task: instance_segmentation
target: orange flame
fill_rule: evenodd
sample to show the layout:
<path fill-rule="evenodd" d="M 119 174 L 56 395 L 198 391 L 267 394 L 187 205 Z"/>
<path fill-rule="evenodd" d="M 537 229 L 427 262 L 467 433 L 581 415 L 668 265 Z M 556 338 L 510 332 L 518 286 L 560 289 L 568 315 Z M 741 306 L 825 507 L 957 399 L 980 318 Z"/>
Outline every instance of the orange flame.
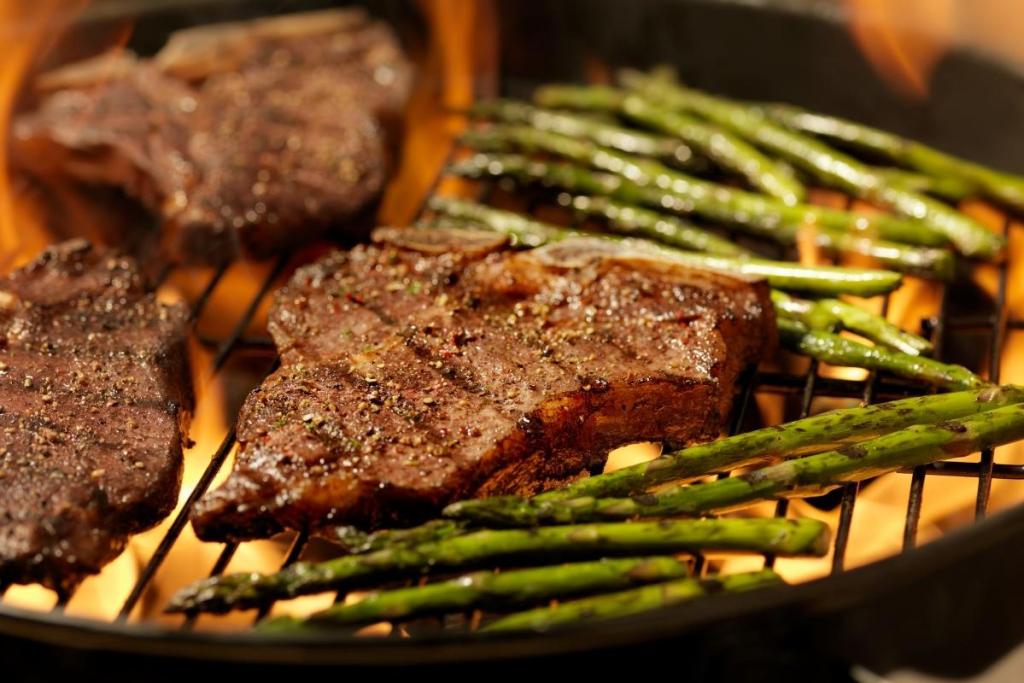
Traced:
<path fill-rule="evenodd" d="M 24 79 L 47 40 L 57 33 L 67 18 L 68 3 L 57 0 L 42 0 L 36 3 L 25 0 L 7 0 L 0 4 L 0 131 L 8 132 L 14 107 Z M 5 141 L 0 147 L 0 271 L 4 270 L 33 245 L 25 244 L 31 232 L 19 226 L 20 215 L 16 208 L 16 193 L 12 187 L 7 158 L 7 146 Z"/>
<path fill-rule="evenodd" d="M 911 97 L 921 98 L 927 95 L 930 78 L 934 68 L 945 52 L 953 45 L 966 46 L 1003 60 L 1024 64 L 1024 42 L 1020 38 L 1024 25 L 1024 15 L 1017 0 L 844 0 L 849 16 L 850 31 L 866 57 L 881 75 L 897 90 Z"/>
<path fill-rule="evenodd" d="M 468 108 L 478 95 L 495 95 L 497 72 L 497 26 L 495 9 L 490 1 L 468 2 L 461 0 L 421 0 L 420 5 L 429 28 L 429 41 L 420 68 L 418 81 L 405 116 L 406 129 L 401 162 L 396 176 L 385 195 L 379 213 L 380 224 L 403 225 L 413 220 L 425 196 L 445 161 L 455 138 L 466 125 L 466 117 L 458 112 Z"/>
<path fill-rule="evenodd" d="M 849 10 L 851 32 L 869 61 L 892 86 L 904 93 L 914 97 L 924 97 L 928 90 L 928 80 L 935 65 L 952 40 L 954 28 L 955 0 L 845 0 Z"/>

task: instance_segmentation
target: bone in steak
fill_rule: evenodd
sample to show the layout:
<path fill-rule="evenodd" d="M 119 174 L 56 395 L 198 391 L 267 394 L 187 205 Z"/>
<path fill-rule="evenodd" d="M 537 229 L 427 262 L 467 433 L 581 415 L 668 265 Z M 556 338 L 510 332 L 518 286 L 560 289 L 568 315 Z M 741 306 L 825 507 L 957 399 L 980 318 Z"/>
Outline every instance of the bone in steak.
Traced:
<path fill-rule="evenodd" d="M 178 497 L 182 466 L 182 431 L 193 400 L 185 346 L 188 316 L 184 306 L 159 304 L 147 290 L 133 260 L 93 248 L 82 240 L 63 243 L 44 252 L 37 260 L 0 280 L 0 491 L 0 584 L 38 582 L 65 592 L 122 552 L 129 535 L 152 526 L 170 512 Z"/>
<path fill-rule="evenodd" d="M 41 175 L 63 174 L 88 183 L 118 186 L 159 215 L 164 223 L 166 252 L 173 260 L 217 263 L 243 254 L 262 258 L 314 238 L 349 220 L 378 196 L 383 186 L 389 155 L 385 123 L 395 120 L 408 92 L 411 70 L 391 30 L 358 11 L 343 10 L 189 29 L 174 35 L 162 52 L 149 61 L 123 55 L 74 65 L 39 79 L 50 92 L 36 110 L 17 119 L 12 142 L 16 163 Z"/>
<path fill-rule="evenodd" d="M 538 492 L 582 476 L 602 462 L 610 449 L 636 441 L 659 441 L 675 446 L 718 435 L 729 410 L 738 373 L 770 352 L 776 332 L 766 284 L 615 251 L 598 240 L 575 240 L 528 252 L 510 252 L 499 235 L 463 231 L 379 229 L 374 244 L 335 254 L 300 270 L 278 296 L 269 325 L 281 355 L 281 367 L 247 398 L 240 417 L 239 450 L 233 471 L 224 484 L 201 499 L 192 522 L 201 539 L 261 538 L 284 529 L 316 530 L 339 525 L 409 524 L 436 512 L 444 504 L 463 497 Z"/>

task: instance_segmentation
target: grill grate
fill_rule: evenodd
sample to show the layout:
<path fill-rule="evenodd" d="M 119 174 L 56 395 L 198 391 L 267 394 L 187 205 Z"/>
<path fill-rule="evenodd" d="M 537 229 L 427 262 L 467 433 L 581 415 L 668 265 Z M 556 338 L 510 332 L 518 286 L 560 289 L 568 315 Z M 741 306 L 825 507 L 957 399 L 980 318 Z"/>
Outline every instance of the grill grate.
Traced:
<path fill-rule="evenodd" d="M 819 362 L 811 360 L 805 372 L 754 371 L 742 382 L 735 406 L 730 432 L 739 432 L 758 394 L 799 397 L 799 409 L 786 419 L 808 416 L 817 399 L 860 399 L 864 404 L 922 393 L 919 386 L 871 372 L 863 381 L 821 375 Z M 986 332 L 988 336 L 988 375 L 994 382 L 1000 379 L 1000 358 L 1007 331 L 1024 329 L 1024 321 L 1009 319 L 1007 309 L 1008 268 L 1005 263 L 998 266 L 998 282 L 993 315 L 951 315 L 949 288 L 943 285 L 940 308 L 934 317 L 922 320 L 922 333 L 932 338 L 938 358 L 942 359 L 945 334 Z M 972 477 L 978 481 L 974 518 L 981 519 L 987 512 L 992 481 L 997 479 L 1024 480 L 1024 465 L 995 463 L 992 450 L 982 452 L 977 462 L 942 462 L 906 470 L 911 476 L 903 533 L 903 551 L 910 550 L 916 545 L 925 485 L 927 477 Z M 130 616 L 180 537 L 195 503 L 207 490 L 236 445 L 235 425 L 231 425 L 216 450 L 210 454 L 208 464 L 140 573 L 117 614 L 116 620 L 123 623 Z M 290 255 L 279 257 L 224 340 L 201 338 L 201 342 L 215 349 L 210 368 L 213 374 L 219 373 L 233 356 L 248 349 L 268 350 L 267 340 L 246 338 L 245 333 L 276 282 L 289 272 L 294 260 Z M 849 484 L 841 489 L 831 568 L 833 575 L 843 571 L 860 484 Z M 213 272 L 204 288 L 192 304 L 192 318 L 198 320 L 223 281 L 227 266 Z M 210 571 L 211 576 L 223 573 L 239 548 L 237 543 L 225 544 Z M 286 566 L 300 559 L 307 546 L 308 535 L 296 534 L 281 566 Z M 500 183 L 488 181 L 475 184 L 475 199 L 486 202 L 492 200 Z M 550 194 L 528 194 L 527 207 L 532 214 L 550 203 Z M 692 566 L 695 575 L 709 572 L 709 561 L 697 555 Z M 272 371 L 278 362 L 270 347 L 264 375 Z M 788 501 L 780 500 L 774 513 L 781 517 L 788 513 Z M 186 617 L 181 628 L 190 629 L 195 625 L 195 615 Z M 428 194 L 434 194 L 445 175 L 438 175 Z M 60 596 L 55 609 L 62 609 L 71 596 Z M 1008 217 L 1003 224 L 1003 235 L 1010 235 L 1011 221 Z M 888 315 L 889 295 L 882 300 L 882 315 Z M 765 566 L 772 567 L 776 558 L 766 555 Z M 266 604 L 256 617 L 265 615 L 273 605 Z M 465 624 L 477 623 L 480 619 L 464 619 Z M 453 149 L 449 159 L 455 158 L 459 150 Z"/>

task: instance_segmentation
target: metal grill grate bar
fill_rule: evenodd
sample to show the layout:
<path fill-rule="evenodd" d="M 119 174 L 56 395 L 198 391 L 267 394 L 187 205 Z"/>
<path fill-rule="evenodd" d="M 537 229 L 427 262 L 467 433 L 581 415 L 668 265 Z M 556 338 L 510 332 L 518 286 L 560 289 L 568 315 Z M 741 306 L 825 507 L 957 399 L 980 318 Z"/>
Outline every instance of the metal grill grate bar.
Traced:
<path fill-rule="evenodd" d="M 130 591 L 117 616 L 118 621 L 126 620 L 174 546 L 188 521 L 194 505 L 207 490 L 235 445 L 235 427 L 231 426 L 227 433 L 185 501 Z M 261 302 L 287 265 L 289 256 L 281 256 L 264 279 L 256 294 L 244 311 L 229 335 L 220 347 L 211 365 L 212 371 L 215 375 L 233 351 L 252 321 Z M 223 278 L 228 266 L 221 266 L 193 304 L 193 318 L 198 319 L 216 288 Z"/>
<path fill-rule="evenodd" d="M 997 384 L 1000 380 L 1001 358 L 1005 326 L 1008 268 L 1004 262 L 1000 264 L 997 291 L 996 315 L 993 316 L 991 338 L 989 352 L 989 380 Z M 986 514 L 991 487 L 994 461 L 994 449 L 986 449 L 981 452 L 978 476 L 978 489 L 975 510 L 975 518 L 981 520 Z M 1007 217 L 1003 222 L 1002 231 L 1003 237 L 1008 239 L 1011 219 Z"/>

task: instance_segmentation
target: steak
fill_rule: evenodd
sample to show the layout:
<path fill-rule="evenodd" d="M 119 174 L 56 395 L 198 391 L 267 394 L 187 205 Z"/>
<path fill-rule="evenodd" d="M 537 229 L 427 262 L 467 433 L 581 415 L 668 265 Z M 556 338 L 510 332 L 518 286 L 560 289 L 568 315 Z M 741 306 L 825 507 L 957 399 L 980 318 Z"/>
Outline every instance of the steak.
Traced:
<path fill-rule="evenodd" d="M 265 537 L 283 529 L 317 530 L 351 524 L 365 527 L 413 524 L 454 500 L 475 496 L 536 493 L 581 477 L 602 464 L 609 450 L 636 441 L 664 442 L 673 447 L 718 436 L 730 409 L 738 374 L 769 352 L 775 341 L 774 316 L 766 284 L 665 262 L 594 239 L 576 239 L 524 253 L 509 251 L 502 235 L 459 230 L 377 229 L 374 244 L 336 253 L 298 271 L 277 297 L 269 326 L 281 355 L 281 367 L 248 397 L 239 416 L 239 451 L 230 478 L 200 500 L 191 520 L 198 535 L 208 541 Z"/>
<path fill-rule="evenodd" d="M 129 535 L 154 525 L 175 507 L 182 473 L 182 433 L 193 401 L 186 350 L 188 314 L 184 306 L 159 304 L 146 290 L 134 261 L 78 240 L 61 244 L 44 252 L 36 261 L 0 280 L 0 488 L 0 584 L 38 582 L 62 592 L 70 591 L 85 575 L 95 573 L 122 551 Z"/>
<path fill-rule="evenodd" d="M 62 174 L 87 183 L 117 186 L 161 217 L 167 255 L 175 261 L 218 263 L 242 255 L 264 258 L 317 237 L 351 219 L 381 194 L 390 156 L 386 124 L 396 119 L 408 92 L 411 70 L 391 30 L 356 11 L 330 11 L 243 23 L 206 26 L 174 34 L 163 51 L 149 61 L 123 54 L 70 66 L 39 80 L 50 91 L 35 111 L 19 117 L 14 126 L 12 149 L 17 164 L 38 175 Z"/>

